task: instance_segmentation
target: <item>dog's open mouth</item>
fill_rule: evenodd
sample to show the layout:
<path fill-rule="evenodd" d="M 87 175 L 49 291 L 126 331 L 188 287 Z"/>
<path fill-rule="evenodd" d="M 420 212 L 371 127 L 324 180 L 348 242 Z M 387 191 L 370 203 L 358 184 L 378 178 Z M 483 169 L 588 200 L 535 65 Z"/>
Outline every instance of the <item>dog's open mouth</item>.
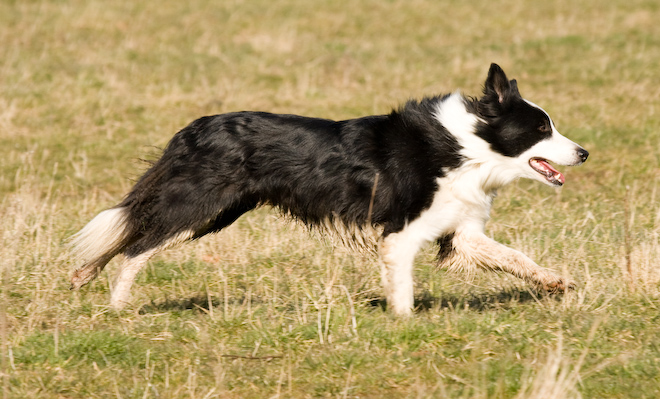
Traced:
<path fill-rule="evenodd" d="M 552 167 L 547 160 L 540 158 L 531 158 L 529 161 L 529 165 L 537 172 L 545 177 L 547 181 L 554 185 L 559 186 L 564 185 L 565 179 L 562 173 Z"/>

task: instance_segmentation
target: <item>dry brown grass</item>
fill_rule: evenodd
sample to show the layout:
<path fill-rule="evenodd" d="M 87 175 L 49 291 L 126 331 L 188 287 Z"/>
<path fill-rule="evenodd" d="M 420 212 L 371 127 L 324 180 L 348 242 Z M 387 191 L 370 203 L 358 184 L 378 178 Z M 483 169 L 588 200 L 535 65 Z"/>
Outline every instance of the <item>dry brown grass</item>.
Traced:
<path fill-rule="evenodd" d="M 659 134 L 660 9 L 654 1 L 582 2 L 537 2 L 503 1 L 476 3 L 413 1 L 306 2 L 298 0 L 282 2 L 205 1 L 145 3 L 71 0 L 4 2 L 0 5 L 0 146 L 0 277 L 1 380 L 4 397 L 191 397 L 455 397 L 459 398 L 562 397 L 655 397 L 660 364 L 658 310 L 660 296 L 658 183 L 660 179 Z M 200 115 L 247 109 L 343 118 L 386 112 L 407 98 L 460 89 L 476 96 L 490 62 L 497 62 L 518 81 L 524 96 L 546 107 L 563 133 L 584 145 L 593 154 L 585 166 L 566 171 L 567 186 L 558 192 L 528 181 L 514 184 L 499 195 L 488 230 L 494 238 L 581 282 L 577 293 L 558 299 L 535 297 L 521 281 L 480 273 L 473 282 L 435 269 L 431 247 L 417 261 L 417 296 L 420 310 L 414 320 L 395 320 L 381 310 L 378 270 L 372 259 L 350 256 L 267 210 L 251 213 L 219 235 L 167 252 L 150 263 L 136 285 L 133 307 L 118 314 L 107 309 L 109 271 L 81 292 L 68 292 L 69 259 L 62 243 L 98 211 L 117 202 L 146 166 L 137 159 L 155 157 L 175 131 Z"/>

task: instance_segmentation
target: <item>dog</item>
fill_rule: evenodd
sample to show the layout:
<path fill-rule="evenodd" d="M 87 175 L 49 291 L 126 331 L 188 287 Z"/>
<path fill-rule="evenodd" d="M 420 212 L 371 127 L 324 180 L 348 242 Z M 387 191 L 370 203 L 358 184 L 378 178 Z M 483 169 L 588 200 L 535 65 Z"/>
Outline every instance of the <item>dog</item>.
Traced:
<path fill-rule="evenodd" d="M 583 164 L 589 152 L 559 133 L 545 110 L 521 97 L 516 80 L 509 80 L 498 64 L 491 64 L 481 98 L 466 97 L 459 92 L 409 101 L 389 114 L 340 121 L 260 112 L 237 112 L 199 118 L 177 133 L 165 148 L 160 158 L 145 172 L 120 204 L 97 215 L 71 239 L 72 248 L 82 264 L 71 276 L 71 289 L 77 289 L 93 280 L 112 258 L 122 253 L 125 257 L 112 288 L 111 306 L 119 310 L 129 302 L 129 291 L 137 274 L 153 255 L 174 245 L 222 230 L 250 210 L 267 204 L 310 227 L 336 232 L 347 241 L 373 244 L 378 252 L 387 306 L 396 315 L 407 316 L 413 312 L 413 260 L 421 246 L 434 241 L 439 244 L 438 263 L 443 268 L 472 270 L 476 268 L 508 272 L 548 292 L 562 292 L 576 287 L 573 282 L 537 265 L 530 258 L 485 236 L 484 230 L 497 189 L 519 178 L 529 178 L 557 188 L 565 183 L 564 176 L 549 163 L 567 166 Z"/>

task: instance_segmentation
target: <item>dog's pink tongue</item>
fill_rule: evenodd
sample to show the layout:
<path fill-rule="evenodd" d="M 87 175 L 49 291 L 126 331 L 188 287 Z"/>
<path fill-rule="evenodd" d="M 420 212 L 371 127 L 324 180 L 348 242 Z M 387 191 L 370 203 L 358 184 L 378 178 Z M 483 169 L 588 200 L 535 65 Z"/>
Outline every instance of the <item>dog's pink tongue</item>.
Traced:
<path fill-rule="evenodd" d="M 542 159 L 533 159 L 533 167 L 538 171 L 545 175 L 548 180 L 552 182 L 557 182 L 561 184 L 565 184 L 565 179 L 562 173 L 557 170 L 551 166 L 548 162 Z"/>

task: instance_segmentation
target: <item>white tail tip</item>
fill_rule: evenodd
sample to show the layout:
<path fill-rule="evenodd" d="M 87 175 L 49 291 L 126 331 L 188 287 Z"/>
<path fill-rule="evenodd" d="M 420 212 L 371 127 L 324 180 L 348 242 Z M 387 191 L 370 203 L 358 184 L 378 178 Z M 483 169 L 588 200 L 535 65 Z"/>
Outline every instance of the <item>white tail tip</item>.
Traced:
<path fill-rule="evenodd" d="M 72 237 L 69 244 L 72 252 L 76 258 L 86 263 L 119 250 L 127 235 L 126 222 L 127 217 L 125 208 L 111 208 L 100 213 L 95 217 L 82 229 Z"/>

